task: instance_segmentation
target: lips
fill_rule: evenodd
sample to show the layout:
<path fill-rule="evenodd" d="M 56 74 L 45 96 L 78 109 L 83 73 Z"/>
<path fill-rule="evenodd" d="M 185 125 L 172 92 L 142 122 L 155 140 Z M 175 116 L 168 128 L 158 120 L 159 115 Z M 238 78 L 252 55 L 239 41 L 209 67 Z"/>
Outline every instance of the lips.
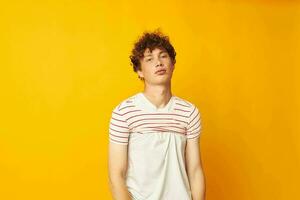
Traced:
<path fill-rule="evenodd" d="M 157 74 L 165 73 L 167 71 L 165 69 L 162 69 L 158 70 L 154 73 Z"/>

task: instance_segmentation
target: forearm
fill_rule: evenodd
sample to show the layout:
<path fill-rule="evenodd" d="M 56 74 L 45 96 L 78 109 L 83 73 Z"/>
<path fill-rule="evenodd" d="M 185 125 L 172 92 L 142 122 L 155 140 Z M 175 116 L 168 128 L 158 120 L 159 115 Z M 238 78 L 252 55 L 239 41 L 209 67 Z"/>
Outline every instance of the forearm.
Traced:
<path fill-rule="evenodd" d="M 191 188 L 192 196 L 192 200 L 205 200 L 205 178 L 203 172 L 201 168 L 200 168 L 196 170 L 189 176 L 189 180 Z"/>
<path fill-rule="evenodd" d="M 131 197 L 126 185 L 125 182 L 124 178 L 120 177 L 117 177 L 119 178 L 115 178 L 112 182 L 111 180 L 110 185 L 113 197 L 114 200 L 131 200 Z"/>

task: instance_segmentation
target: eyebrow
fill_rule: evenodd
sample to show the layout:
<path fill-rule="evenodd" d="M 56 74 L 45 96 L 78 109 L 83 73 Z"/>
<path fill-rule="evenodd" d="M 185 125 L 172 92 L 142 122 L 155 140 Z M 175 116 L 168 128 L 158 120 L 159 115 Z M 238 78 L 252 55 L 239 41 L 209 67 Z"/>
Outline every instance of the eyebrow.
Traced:
<path fill-rule="evenodd" d="M 159 54 L 166 53 L 168 52 L 165 50 L 161 50 L 159 53 Z M 146 57 L 152 56 L 151 52 L 150 54 L 149 52 L 148 55 L 143 56 Z"/>

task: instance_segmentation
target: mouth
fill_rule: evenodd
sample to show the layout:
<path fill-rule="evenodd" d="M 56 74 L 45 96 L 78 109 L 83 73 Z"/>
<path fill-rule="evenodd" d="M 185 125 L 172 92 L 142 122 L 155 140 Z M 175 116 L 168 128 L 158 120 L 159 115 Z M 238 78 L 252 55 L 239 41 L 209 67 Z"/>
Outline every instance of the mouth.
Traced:
<path fill-rule="evenodd" d="M 160 75 L 167 73 L 166 72 L 166 70 L 165 69 L 162 69 L 158 70 L 154 73 Z"/>

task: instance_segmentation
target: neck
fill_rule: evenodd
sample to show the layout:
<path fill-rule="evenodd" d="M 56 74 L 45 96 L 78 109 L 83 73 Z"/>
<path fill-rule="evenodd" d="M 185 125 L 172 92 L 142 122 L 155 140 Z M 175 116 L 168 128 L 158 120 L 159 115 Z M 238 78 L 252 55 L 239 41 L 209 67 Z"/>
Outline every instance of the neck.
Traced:
<path fill-rule="evenodd" d="M 158 108 L 162 108 L 166 106 L 172 96 L 171 87 L 171 83 L 167 84 L 169 85 L 151 85 L 150 87 L 145 84 L 143 93 L 148 99 L 151 102 Z"/>

